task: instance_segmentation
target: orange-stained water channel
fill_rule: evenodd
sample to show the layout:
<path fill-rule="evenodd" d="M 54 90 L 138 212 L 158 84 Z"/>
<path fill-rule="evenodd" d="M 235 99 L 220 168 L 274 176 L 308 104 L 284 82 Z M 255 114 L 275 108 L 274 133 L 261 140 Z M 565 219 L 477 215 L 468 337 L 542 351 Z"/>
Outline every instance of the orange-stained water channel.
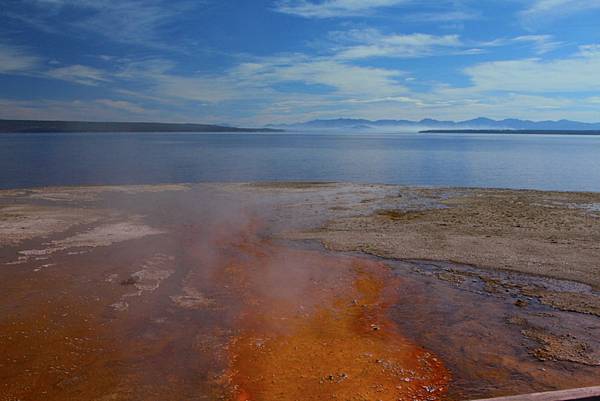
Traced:
<path fill-rule="evenodd" d="M 274 241 L 270 235 L 274 223 L 268 220 L 270 203 L 251 209 L 225 198 L 215 200 L 198 193 L 111 198 L 110 205 L 144 216 L 145 223 L 162 231 L 158 234 L 89 249 L 59 250 L 42 263 L 4 264 L 0 272 L 0 401 L 138 400 L 179 401 L 210 400 L 255 401 L 364 400 L 439 400 L 567 386 L 569 366 L 553 365 L 544 370 L 524 351 L 514 348 L 519 331 L 502 325 L 507 306 L 503 302 L 452 289 L 448 284 L 395 271 L 387 263 L 363 256 L 338 254 Z M 2 249 L 1 261 L 12 261 L 21 249 L 39 249 L 49 238 Z M 597 370 L 581 370 L 579 384 L 589 384 Z"/>
<path fill-rule="evenodd" d="M 113 245 L 76 258 L 58 255 L 54 257 L 57 268 L 48 267 L 32 274 L 22 267 L 9 281 L 9 291 L 3 294 L 1 369 L 3 400 L 133 399 L 178 400 L 196 399 L 269 400 L 437 399 L 446 392 L 450 376 L 442 362 L 431 353 L 404 337 L 387 314 L 402 284 L 384 264 L 357 257 L 327 255 L 315 250 L 288 249 L 260 235 L 265 229 L 260 219 L 233 209 L 179 226 L 174 234 Z M 136 266 L 130 274 L 128 265 Z"/>
<path fill-rule="evenodd" d="M 359 258 L 324 256 L 314 251 L 297 251 L 274 246 L 264 241 L 254 241 L 246 237 L 245 242 L 234 244 L 233 258 L 225 262 L 225 276 L 233 278 L 233 288 L 243 301 L 245 306 L 239 315 L 238 332 L 229 348 L 231 360 L 229 375 L 238 400 L 320 400 L 324 399 L 359 400 L 437 399 L 445 393 L 450 375 L 438 358 L 402 336 L 387 315 L 388 307 L 393 304 L 402 283 L 383 264 Z"/>

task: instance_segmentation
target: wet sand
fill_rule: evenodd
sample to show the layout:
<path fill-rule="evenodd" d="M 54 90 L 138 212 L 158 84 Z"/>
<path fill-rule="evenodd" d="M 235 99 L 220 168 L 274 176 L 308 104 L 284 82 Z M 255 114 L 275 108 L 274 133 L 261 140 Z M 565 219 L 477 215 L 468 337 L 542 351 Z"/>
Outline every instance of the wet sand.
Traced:
<path fill-rule="evenodd" d="M 7 400 L 312 400 L 329 399 L 352 400 L 456 400 L 597 385 L 600 377 L 600 323 L 596 268 L 600 253 L 595 241 L 600 231 L 600 195 L 515 191 L 414 189 L 391 186 L 318 183 L 272 184 L 212 184 L 71 188 L 0 191 L 0 400 Z"/>

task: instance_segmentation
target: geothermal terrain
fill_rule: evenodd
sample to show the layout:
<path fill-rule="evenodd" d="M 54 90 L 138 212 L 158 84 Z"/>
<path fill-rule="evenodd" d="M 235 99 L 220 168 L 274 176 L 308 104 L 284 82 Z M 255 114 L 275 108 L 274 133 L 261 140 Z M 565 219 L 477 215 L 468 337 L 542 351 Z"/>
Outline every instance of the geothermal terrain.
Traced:
<path fill-rule="evenodd" d="M 470 189 L 441 189 L 331 183 L 244 183 L 23 189 L 0 192 L 0 401 L 225 400 L 458 400 L 599 385 L 600 369 L 600 194 Z"/>

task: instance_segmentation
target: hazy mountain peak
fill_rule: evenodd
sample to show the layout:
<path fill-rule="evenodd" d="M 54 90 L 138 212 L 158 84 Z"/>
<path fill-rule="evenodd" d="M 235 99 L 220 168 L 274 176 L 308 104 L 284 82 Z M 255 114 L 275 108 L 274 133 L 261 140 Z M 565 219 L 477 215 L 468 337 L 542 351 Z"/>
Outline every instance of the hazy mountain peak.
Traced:
<path fill-rule="evenodd" d="M 497 129 L 518 130 L 522 129 L 533 130 L 600 130 L 600 123 L 590 123 L 567 120 L 547 121 L 535 121 L 512 118 L 496 120 L 485 117 L 480 117 L 463 121 L 446 121 L 429 118 L 414 121 L 401 119 L 397 120 L 388 119 L 382 120 L 375 120 L 344 118 L 330 119 L 317 119 L 300 123 L 286 124 L 270 124 L 269 127 L 292 129 L 357 129 L 366 130 L 371 129 L 375 130 L 380 129 L 418 130 L 430 128 L 467 129 Z"/>

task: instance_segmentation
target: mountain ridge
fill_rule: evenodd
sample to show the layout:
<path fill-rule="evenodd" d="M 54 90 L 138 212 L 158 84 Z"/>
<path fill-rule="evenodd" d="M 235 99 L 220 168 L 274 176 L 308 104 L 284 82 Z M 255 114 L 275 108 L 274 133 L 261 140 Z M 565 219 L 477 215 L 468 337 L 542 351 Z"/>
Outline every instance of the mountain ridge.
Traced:
<path fill-rule="evenodd" d="M 363 129 L 369 128 L 373 129 L 390 128 L 425 129 L 475 129 L 530 130 L 567 130 L 571 131 L 584 130 L 600 130 L 600 123 L 591 123 L 568 120 L 564 119 L 536 121 L 511 118 L 496 120 L 484 117 L 480 117 L 461 121 L 439 120 L 427 118 L 416 121 L 402 119 L 398 120 L 389 119 L 375 120 L 346 118 L 328 119 L 316 119 L 301 123 L 285 124 L 269 124 L 264 127 L 287 129 Z"/>

